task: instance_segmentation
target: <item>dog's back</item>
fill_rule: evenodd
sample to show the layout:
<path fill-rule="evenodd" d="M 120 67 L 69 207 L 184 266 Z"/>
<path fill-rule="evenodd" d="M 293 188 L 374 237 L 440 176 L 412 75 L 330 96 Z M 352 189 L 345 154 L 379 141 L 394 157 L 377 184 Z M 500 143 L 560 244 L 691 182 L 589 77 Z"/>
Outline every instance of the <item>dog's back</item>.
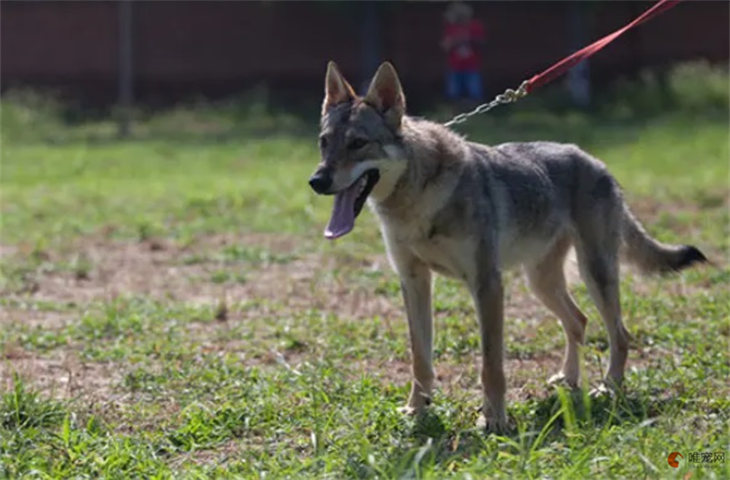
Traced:
<path fill-rule="evenodd" d="M 674 246 L 662 244 L 650 237 L 631 213 L 624 199 L 619 185 L 603 163 L 574 145 L 550 142 L 503 143 L 492 150 L 499 153 L 488 158 L 486 163 L 509 195 L 506 205 L 514 211 L 503 218 L 506 227 L 510 221 L 515 222 L 517 234 L 528 237 L 567 234 L 578 246 L 601 231 L 604 238 L 591 238 L 608 251 L 612 250 L 610 243 L 618 242 L 624 257 L 646 273 L 679 270 L 705 258 L 696 248 L 689 246 Z M 478 145 L 471 144 L 478 151 L 484 149 Z"/>
<path fill-rule="evenodd" d="M 499 250 L 500 264 L 505 267 L 539 260 L 555 242 L 567 236 L 578 248 L 589 239 L 597 249 L 609 252 L 619 246 L 627 259 L 647 273 L 678 270 L 705 258 L 693 247 L 664 245 L 651 238 L 633 216 L 624 201 L 620 186 L 603 163 L 575 145 L 551 142 L 516 142 L 490 146 L 466 141 L 439 125 L 423 120 L 408 119 L 403 126 L 418 132 L 405 138 L 423 143 L 428 137 L 428 145 L 409 146 L 404 150 L 414 156 L 409 160 L 422 165 L 421 176 L 411 177 L 409 183 L 424 186 L 424 197 L 439 208 L 431 218 L 430 234 L 478 235 L 485 230 L 493 231 Z M 424 202 L 410 204 L 394 193 L 394 201 L 408 210 L 403 217 L 419 217 L 417 210 L 423 212 Z M 427 192 L 428 185 L 452 185 L 448 192 L 441 188 L 436 196 Z"/>

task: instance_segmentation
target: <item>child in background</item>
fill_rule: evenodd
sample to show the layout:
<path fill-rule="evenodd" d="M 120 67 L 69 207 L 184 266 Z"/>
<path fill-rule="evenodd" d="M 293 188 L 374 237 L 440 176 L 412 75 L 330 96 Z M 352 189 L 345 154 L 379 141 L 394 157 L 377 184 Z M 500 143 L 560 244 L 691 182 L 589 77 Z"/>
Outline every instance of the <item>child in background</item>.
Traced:
<path fill-rule="evenodd" d="M 452 101 L 464 97 L 477 102 L 483 99 L 482 77 L 480 71 L 481 57 L 480 50 L 484 42 L 484 27 L 480 21 L 472 18 L 473 14 L 472 8 L 465 3 L 455 2 L 448 7 L 445 13 L 445 25 L 441 45 L 447 55 L 446 96 Z"/>

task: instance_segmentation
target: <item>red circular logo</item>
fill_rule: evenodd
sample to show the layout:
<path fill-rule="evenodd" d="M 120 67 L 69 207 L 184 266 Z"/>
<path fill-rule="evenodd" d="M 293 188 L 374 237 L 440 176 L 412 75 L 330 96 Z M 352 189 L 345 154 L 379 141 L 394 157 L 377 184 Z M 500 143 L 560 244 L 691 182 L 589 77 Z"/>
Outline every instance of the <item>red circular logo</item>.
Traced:
<path fill-rule="evenodd" d="M 676 460 L 677 456 L 684 458 L 682 454 L 678 452 L 673 452 L 669 454 L 668 459 L 668 463 L 671 467 L 676 468 L 680 467 L 679 466 L 679 462 Z"/>

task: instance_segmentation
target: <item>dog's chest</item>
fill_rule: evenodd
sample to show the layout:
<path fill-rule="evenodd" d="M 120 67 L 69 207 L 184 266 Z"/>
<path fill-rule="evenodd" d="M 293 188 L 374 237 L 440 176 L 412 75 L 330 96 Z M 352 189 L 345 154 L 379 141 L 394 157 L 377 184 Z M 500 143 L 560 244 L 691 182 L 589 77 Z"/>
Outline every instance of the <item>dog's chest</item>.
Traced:
<path fill-rule="evenodd" d="M 434 271 L 445 276 L 466 280 L 472 277 L 472 272 L 474 264 L 474 259 L 470 253 L 472 249 L 462 241 L 456 241 L 442 237 L 437 237 L 413 243 L 410 248 L 413 253 Z"/>
<path fill-rule="evenodd" d="M 389 249 L 393 252 L 406 252 L 418 258 L 432 270 L 443 275 L 464 280 L 471 278 L 475 263 L 473 242 L 469 239 L 448 237 L 441 235 L 434 235 L 431 223 L 426 221 L 422 222 L 412 221 L 386 227 L 386 241 L 394 243 L 396 248 Z"/>

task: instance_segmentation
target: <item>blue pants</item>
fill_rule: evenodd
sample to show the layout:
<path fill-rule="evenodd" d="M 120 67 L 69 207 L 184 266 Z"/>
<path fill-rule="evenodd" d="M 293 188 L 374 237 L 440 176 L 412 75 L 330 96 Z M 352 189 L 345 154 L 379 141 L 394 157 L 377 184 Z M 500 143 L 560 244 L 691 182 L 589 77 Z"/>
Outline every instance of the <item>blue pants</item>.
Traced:
<path fill-rule="evenodd" d="M 481 101 L 483 97 L 482 80 L 481 74 L 477 71 L 449 71 L 446 76 L 446 94 L 448 98 L 453 100 L 465 96 L 472 100 Z"/>

